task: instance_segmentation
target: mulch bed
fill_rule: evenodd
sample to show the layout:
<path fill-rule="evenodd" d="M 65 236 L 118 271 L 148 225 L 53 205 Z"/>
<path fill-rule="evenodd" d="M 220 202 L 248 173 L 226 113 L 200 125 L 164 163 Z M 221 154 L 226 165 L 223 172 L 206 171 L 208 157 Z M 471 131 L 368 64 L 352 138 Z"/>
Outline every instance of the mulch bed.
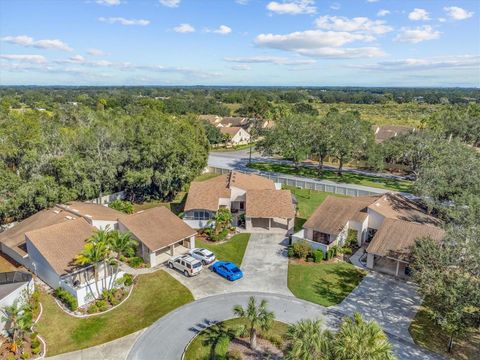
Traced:
<path fill-rule="evenodd" d="M 39 355 L 32 354 L 32 347 L 31 345 L 32 341 L 30 337 L 30 334 L 26 334 L 23 338 L 22 345 L 17 347 L 17 351 L 16 354 L 11 351 L 12 346 L 10 340 L 4 336 L 0 335 L 0 359 L 3 360 L 18 359 L 22 359 L 21 354 L 28 354 L 31 356 L 28 358 L 35 358 L 39 356 Z"/>
<path fill-rule="evenodd" d="M 252 350 L 249 346 L 249 342 L 247 338 L 236 338 L 231 341 L 228 351 L 231 352 L 239 352 L 242 356 L 242 360 L 261 360 L 265 359 L 276 360 L 280 360 L 284 358 L 283 351 L 279 349 L 269 341 L 262 338 L 257 337 L 257 350 Z"/>

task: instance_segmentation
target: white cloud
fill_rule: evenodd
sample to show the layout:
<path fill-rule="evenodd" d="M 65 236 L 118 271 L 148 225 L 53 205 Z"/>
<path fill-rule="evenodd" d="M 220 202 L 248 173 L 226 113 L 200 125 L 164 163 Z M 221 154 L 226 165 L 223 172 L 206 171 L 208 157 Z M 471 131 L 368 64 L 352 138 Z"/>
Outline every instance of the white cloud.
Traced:
<path fill-rule="evenodd" d="M 239 64 L 232 66 L 231 69 L 237 71 L 247 71 L 251 69 L 251 67 L 245 64 Z"/>
<path fill-rule="evenodd" d="M 109 18 L 102 17 L 97 18 L 100 22 L 104 22 L 110 24 L 120 24 L 126 26 L 131 26 L 135 25 L 142 26 L 146 26 L 150 24 L 150 20 L 140 19 L 128 19 L 121 17 L 107 17 Z"/>
<path fill-rule="evenodd" d="M 224 25 L 220 25 L 217 29 L 211 29 L 207 28 L 204 30 L 205 32 L 221 34 L 222 35 L 226 35 L 232 32 L 232 29 L 228 26 Z"/>
<path fill-rule="evenodd" d="M 330 6 L 330 9 L 335 10 L 340 10 L 341 8 L 341 4 L 337 2 L 335 2 L 334 4 L 333 2 Z"/>
<path fill-rule="evenodd" d="M 415 8 L 414 10 L 409 13 L 408 18 L 413 21 L 421 21 L 421 20 L 425 21 L 430 20 L 429 13 L 424 9 L 419 8 Z"/>
<path fill-rule="evenodd" d="M 352 65 L 352 67 L 370 70 L 389 71 L 394 70 L 401 71 L 422 70 L 422 71 L 442 68 L 459 69 L 477 69 L 480 65 L 480 55 L 464 55 L 462 56 L 455 56 L 432 58 L 428 59 L 412 58 L 390 61 L 379 62 L 375 64 L 357 65 Z"/>
<path fill-rule="evenodd" d="M 96 0 L 96 4 L 97 3 L 101 5 L 110 6 L 116 6 L 121 4 L 121 0 Z"/>
<path fill-rule="evenodd" d="M 378 0 L 367 0 L 368 3 L 374 3 L 380 1 Z"/>
<path fill-rule="evenodd" d="M 195 32 L 195 28 L 191 25 L 187 23 L 183 23 L 179 25 L 175 27 L 174 26 L 174 31 L 180 33 L 188 33 Z"/>
<path fill-rule="evenodd" d="M 46 62 L 46 58 L 44 56 L 40 55 L 36 55 L 16 54 L 4 54 L 0 56 L 1 59 L 17 61 L 24 62 L 39 64 L 45 63 Z"/>
<path fill-rule="evenodd" d="M 224 58 L 225 61 L 230 62 L 242 63 L 246 64 L 259 63 L 267 63 L 279 65 L 308 65 L 316 63 L 316 60 L 306 59 L 289 59 L 284 57 L 268 56 L 253 56 L 251 57 L 228 57 Z"/>
<path fill-rule="evenodd" d="M 464 20 L 473 16 L 474 12 L 465 10 L 465 9 L 459 7 L 453 6 L 449 7 L 445 7 L 443 8 L 447 15 L 448 16 L 454 20 Z"/>
<path fill-rule="evenodd" d="M 423 41 L 430 40 L 438 39 L 441 33 L 439 31 L 435 30 L 429 25 L 425 25 L 420 27 L 412 28 L 403 27 L 399 33 L 394 40 L 398 42 L 403 42 L 418 43 Z"/>
<path fill-rule="evenodd" d="M 250 0 L 235 0 L 236 3 L 242 5 L 247 5 L 249 1 Z"/>
<path fill-rule="evenodd" d="M 371 35 L 365 34 L 346 32 L 341 32 L 314 30 L 290 33 L 285 35 L 265 34 L 261 34 L 256 37 L 255 42 L 258 46 L 284 50 L 294 52 L 302 55 L 316 57 L 334 57 L 338 58 L 383 56 L 384 52 L 380 49 L 376 47 L 344 48 L 340 47 L 344 45 L 356 41 L 372 41 L 375 39 Z"/>
<path fill-rule="evenodd" d="M 387 25 L 385 20 L 372 20 L 368 18 L 364 17 L 360 17 L 350 18 L 339 16 L 331 16 L 327 15 L 325 16 L 321 16 L 316 19 L 315 23 L 318 28 L 326 30 L 340 31 L 351 32 L 362 32 L 374 34 L 383 34 L 394 30 L 392 27 Z"/>
<path fill-rule="evenodd" d="M 446 18 L 441 17 L 437 19 L 439 20 L 438 21 L 443 23 L 444 22 L 448 21 L 447 20 Z"/>
<path fill-rule="evenodd" d="M 279 14 L 288 14 L 292 15 L 303 14 L 312 14 L 316 12 L 315 1 L 311 0 L 288 0 L 281 3 L 276 1 L 272 1 L 267 4 L 267 9 L 272 12 Z"/>
<path fill-rule="evenodd" d="M 180 4 L 181 0 L 159 0 L 160 4 L 162 4 L 164 6 L 172 8 L 178 7 Z"/>
<path fill-rule="evenodd" d="M 50 39 L 34 40 L 34 38 L 24 35 L 19 36 L 7 36 L 0 39 L 1 41 L 27 47 L 33 47 L 43 49 L 53 49 L 65 51 L 70 51 L 74 50 L 62 41 L 57 39 Z"/>
<path fill-rule="evenodd" d="M 91 48 L 87 50 L 87 54 L 88 54 L 92 56 L 102 56 L 107 54 L 103 51 L 99 49 L 93 48 Z"/>
<path fill-rule="evenodd" d="M 389 10 L 385 9 L 382 9 L 377 12 L 377 16 L 381 17 L 389 15 L 391 12 Z"/>

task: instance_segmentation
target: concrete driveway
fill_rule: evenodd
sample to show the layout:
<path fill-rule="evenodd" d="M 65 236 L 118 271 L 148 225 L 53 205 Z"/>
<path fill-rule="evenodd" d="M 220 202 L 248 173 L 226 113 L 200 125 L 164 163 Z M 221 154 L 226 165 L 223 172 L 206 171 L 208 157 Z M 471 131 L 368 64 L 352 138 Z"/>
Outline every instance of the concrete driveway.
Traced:
<path fill-rule="evenodd" d="M 421 298 L 418 294 L 414 285 L 401 281 L 396 280 L 392 277 L 373 272 L 370 272 L 363 280 L 344 300 L 343 302 L 333 308 L 345 314 L 352 314 L 358 311 L 366 318 L 376 320 L 382 327 L 387 332 L 409 342 L 413 342 L 408 330 L 411 322 L 421 302 Z"/>
<path fill-rule="evenodd" d="M 200 299 L 209 296 L 236 292 L 255 291 L 259 291 L 267 293 L 274 293 L 293 296 L 287 286 L 288 262 L 285 250 L 285 243 L 287 240 L 284 235 L 265 233 L 252 233 L 241 266 L 240 266 L 244 274 L 243 278 L 234 282 L 230 282 L 206 268 L 197 276 L 193 277 L 186 277 L 178 271 L 166 268 L 166 271 L 183 284 L 191 291 L 195 299 Z"/>

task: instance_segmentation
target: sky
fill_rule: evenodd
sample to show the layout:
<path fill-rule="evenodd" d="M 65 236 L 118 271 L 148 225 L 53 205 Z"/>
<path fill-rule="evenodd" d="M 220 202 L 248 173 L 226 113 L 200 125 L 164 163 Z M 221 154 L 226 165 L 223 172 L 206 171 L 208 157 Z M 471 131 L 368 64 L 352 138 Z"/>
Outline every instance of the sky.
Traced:
<path fill-rule="evenodd" d="M 250 0 L 0 0 L 0 85 L 226 85 L 249 86 L 323 86 L 480 87 L 480 0 L 280 0 L 272 1 Z"/>

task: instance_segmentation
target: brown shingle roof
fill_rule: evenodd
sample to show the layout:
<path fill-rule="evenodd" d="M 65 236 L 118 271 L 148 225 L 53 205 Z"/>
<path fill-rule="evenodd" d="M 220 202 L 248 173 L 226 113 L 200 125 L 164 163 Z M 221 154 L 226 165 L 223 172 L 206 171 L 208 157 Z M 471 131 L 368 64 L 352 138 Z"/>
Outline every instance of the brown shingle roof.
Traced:
<path fill-rule="evenodd" d="M 411 252 L 411 248 L 414 244 L 416 239 L 424 237 L 430 237 L 439 242 L 444 236 L 445 232 L 439 227 L 395 219 L 385 219 L 382 225 L 370 243 L 366 251 L 381 256 L 387 256 L 405 261 L 409 261 Z"/>
<path fill-rule="evenodd" d="M 219 129 L 222 134 L 226 134 L 232 136 L 232 137 L 236 135 L 242 128 L 240 127 L 221 127 Z"/>
<path fill-rule="evenodd" d="M 71 218 L 77 218 L 74 215 L 57 207 L 43 210 L 27 218 L 10 228 L 0 233 L 0 242 L 10 248 L 21 256 L 25 256 L 26 252 L 18 246 L 25 244 L 25 233 L 34 230 L 68 221 L 67 216 Z"/>
<path fill-rule="evenodd" d="M 164 207 L 157 207 L 129 215 L 125 215 L 119 219 L 119 222 L 125 226 L 134 236 L 152 251 L 156 251 L 188 237 L 195 235 L 197 232 L 185 223 L 168 209 Z"/>
<path fill-rule="evenodd" d="M 246 174 L 234 171 L 230 173 L 229 183 L 229 187 L 236 187 L 246 191 L 251 190 L 275 190 L 275 183 L 271 180 L 265 177 L 257 175 L 251 174 Z"/>
<path fill-rule="evenodd" d="M 118 219 L 123 213 L 109 207 L 97 204 L 82 202 L 75 201 L 64 205 L 56 205 L 76 215 L 81 216 L 95 220 L 99 220 L 114 221 Z"/>
<path fill-rule="evenodd" d="M 410 200 L 398 194 L 390 193 L 385 194 L 368 206 L 368 208 L 383 215 L 384 217 L 394 219 L 420 223 L 426 223 L 434 225 L 438 225 L 440 224 L 439 220 L 434 217 L 427 214 L 425 209 L 418 203 L 412 200 Z"/>
<path fill-rule="evenodd" d="M 328 196 L 323 203 L 319 206 L 308 220 L 307 220 L 303 227 L 311 229 L 321 232 L 331 234 L 339 234 L 349 220 L 364 221 L 367 215 L 366 212 L 366 207 L 379 198 L 376 196 L 371 196 L 348 198 L 341 198 L 332 196 Z"/>
<path fill-rule="evenodd" d="M 278 218 L 289 219 L 295 217 L 295 206 L 293 203 L 291 192 L 288 190 L 250 190 L 246 192 L 246 216 L 257 218 Z"/>
<path fill-rule="evenodd" d="M 82 218 L 78 218 L 74 220 L 70 220 L 57 224 L 41 228 L 41 229 L 30 231 L 25 234 L 35 247 L 48 262 L 59 276 L 72 271 L 78 267 L 73 264 L 74 259 L 82 250 L 86 240 L 92 235 L 94 228 L 88 224 L 86 220 Z"/>

